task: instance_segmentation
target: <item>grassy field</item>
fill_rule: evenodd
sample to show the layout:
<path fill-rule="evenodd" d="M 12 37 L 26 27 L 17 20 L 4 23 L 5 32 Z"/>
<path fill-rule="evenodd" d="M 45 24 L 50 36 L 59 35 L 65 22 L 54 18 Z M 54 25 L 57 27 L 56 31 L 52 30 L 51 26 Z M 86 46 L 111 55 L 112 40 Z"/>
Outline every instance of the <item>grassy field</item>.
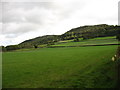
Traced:
<path fill-rule="evenodd" d="M 116 63 L 111 60 L 112 56 L 115 55 L 117 46 L 95 46 L 93 47 L 82 47 L 54 48 L 44 48 L 28 51 L 11 52 L 7 52 L 3 53 L 3 88 L 69 88 L 67 87 L 72 88 L 72 87 L 77 88 L 77 87 L 84 88 L 97 88 L 95 87 L 102 88 L 108 88 L 115 87 L 116 85 L 116 74 L 115 65 Z"/>
<path fill-rule="evenodd" d="M 118 44 L 118 41 L 117 41 L 115 36 L 111 36 L 113 37 L 100 37 L 91 39 L 83 40 L 82 40 L 78 42 L 69 41 L 67 40 L 63 42 L 65 43 L 61 42 L 58 42 L 54 45 L 51 46 L 71 46 L 84 45 L 94 45 L 107 44 Z"/>

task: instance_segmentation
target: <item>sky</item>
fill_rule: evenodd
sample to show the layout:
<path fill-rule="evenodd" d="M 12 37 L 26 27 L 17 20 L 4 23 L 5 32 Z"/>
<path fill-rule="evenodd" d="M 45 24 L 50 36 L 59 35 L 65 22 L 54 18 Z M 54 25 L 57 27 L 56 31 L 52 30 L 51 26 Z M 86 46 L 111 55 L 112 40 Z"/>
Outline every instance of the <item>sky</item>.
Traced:
<path fill-rule="evenodd" d="M 26 40 L 34 38 L 39 36 L 48 35 L 59 35 L 64 33 L 68 31 L 73 28 L 79 27 L 80 26 L 91 25 L 104 24 L 113 25 L 117 25 L 118 23 L 118 4 L 119 0 L 1 0 L 0 5 L 0 15 L 0 46 L 2 45 L 6 46 L 9 45 L 13 45 L 18 44 Z"/>

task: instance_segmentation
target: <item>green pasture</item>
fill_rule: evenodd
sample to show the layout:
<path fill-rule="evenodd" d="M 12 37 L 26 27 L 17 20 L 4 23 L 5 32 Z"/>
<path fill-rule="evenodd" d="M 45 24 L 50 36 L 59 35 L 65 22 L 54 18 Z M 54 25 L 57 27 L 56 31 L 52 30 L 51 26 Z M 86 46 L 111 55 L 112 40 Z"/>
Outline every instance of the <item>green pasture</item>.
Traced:
<path fill-rule="evenodd" d="M 117 64 L 111 60 L 112 56 L 114 56 L 116 52 L 117 46 L 94 46 L 92 47 L 77 47 L 57 48 L 41 48 L 28 51 L 24 51 L 4 52 L 3 55 L 3 66 L 2 64 L 3 72 L 3 78 L 2 80 L 3 88 L 114 88 L 116 85 L 116 78 L 117 80 L 116 72 L 117 74 L 115 66 Z M 116 42 L 113 38 L 112 40 Z M 97 41 L 93 43 L 98 43 Z"/>
<path fill-rule="evenodd" d="M 70 41 L 72 42 L 68 41 L 70 42 L 65 42 L 63 43 L 59 42 L 54 45 L 51 46 L 72 46 L 85 45 L 94 45 L 107 44 L 118 44 L 118 41 L 115 36 L 111 36 L 113 37 L 102 37 L 90 39 L 84 40 L 78 41 L 80 42 L 76 42 Z"/>

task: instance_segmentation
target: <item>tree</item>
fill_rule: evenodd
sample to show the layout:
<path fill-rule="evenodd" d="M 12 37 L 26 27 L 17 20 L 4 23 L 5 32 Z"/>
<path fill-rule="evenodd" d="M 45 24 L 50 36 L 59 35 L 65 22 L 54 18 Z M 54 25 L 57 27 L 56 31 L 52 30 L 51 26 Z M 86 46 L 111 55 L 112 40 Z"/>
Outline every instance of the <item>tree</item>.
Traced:
<path fill-rule="evenodd" d="M 120 40 L 120 34 L 118 34 L 116 38 L 118 39 L 119 42 Z"/>
<path fill-rule="evenodd" d="M 79 38 L 77 37 L 75 37 L 74 42 L 79 42 Z"/>
<path fill-rule="evenodd" d="M 34 48 L 38 48 L 38 46 L 36 45 L 34 45 Z"/>
<path fill-rule="evenodd" d="M 0 52 L 5 52 L 6 50 L 7 49 L 3 46 L 0 46 Z"/>
<path fill-rule="evenodd" d="M 120 30 L 118 30 L 118 33 L 116 37 L 118 40 L 119 42 L 120 40 Z"/>
<path fill-rule="evenodd" d="M 2 47 L 2 51 L 5 52 L 6 50 L 6 49 L 3 45 Z"/>

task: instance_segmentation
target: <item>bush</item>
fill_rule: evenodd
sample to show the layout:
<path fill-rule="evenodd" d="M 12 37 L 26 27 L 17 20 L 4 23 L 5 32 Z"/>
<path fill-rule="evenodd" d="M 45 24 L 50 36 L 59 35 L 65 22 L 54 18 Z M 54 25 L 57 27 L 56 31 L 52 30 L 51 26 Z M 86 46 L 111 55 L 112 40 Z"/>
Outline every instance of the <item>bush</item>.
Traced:
<path fill-rule="evenodd" d="M 75 42 L 79 42 L 79 38 L 75 38 L 74 41 Z"/>
<path fill-rule="evenodd" d="M 34 45 L 34 48 L 38 48 L 38 46 L 36 45 Z"/>

